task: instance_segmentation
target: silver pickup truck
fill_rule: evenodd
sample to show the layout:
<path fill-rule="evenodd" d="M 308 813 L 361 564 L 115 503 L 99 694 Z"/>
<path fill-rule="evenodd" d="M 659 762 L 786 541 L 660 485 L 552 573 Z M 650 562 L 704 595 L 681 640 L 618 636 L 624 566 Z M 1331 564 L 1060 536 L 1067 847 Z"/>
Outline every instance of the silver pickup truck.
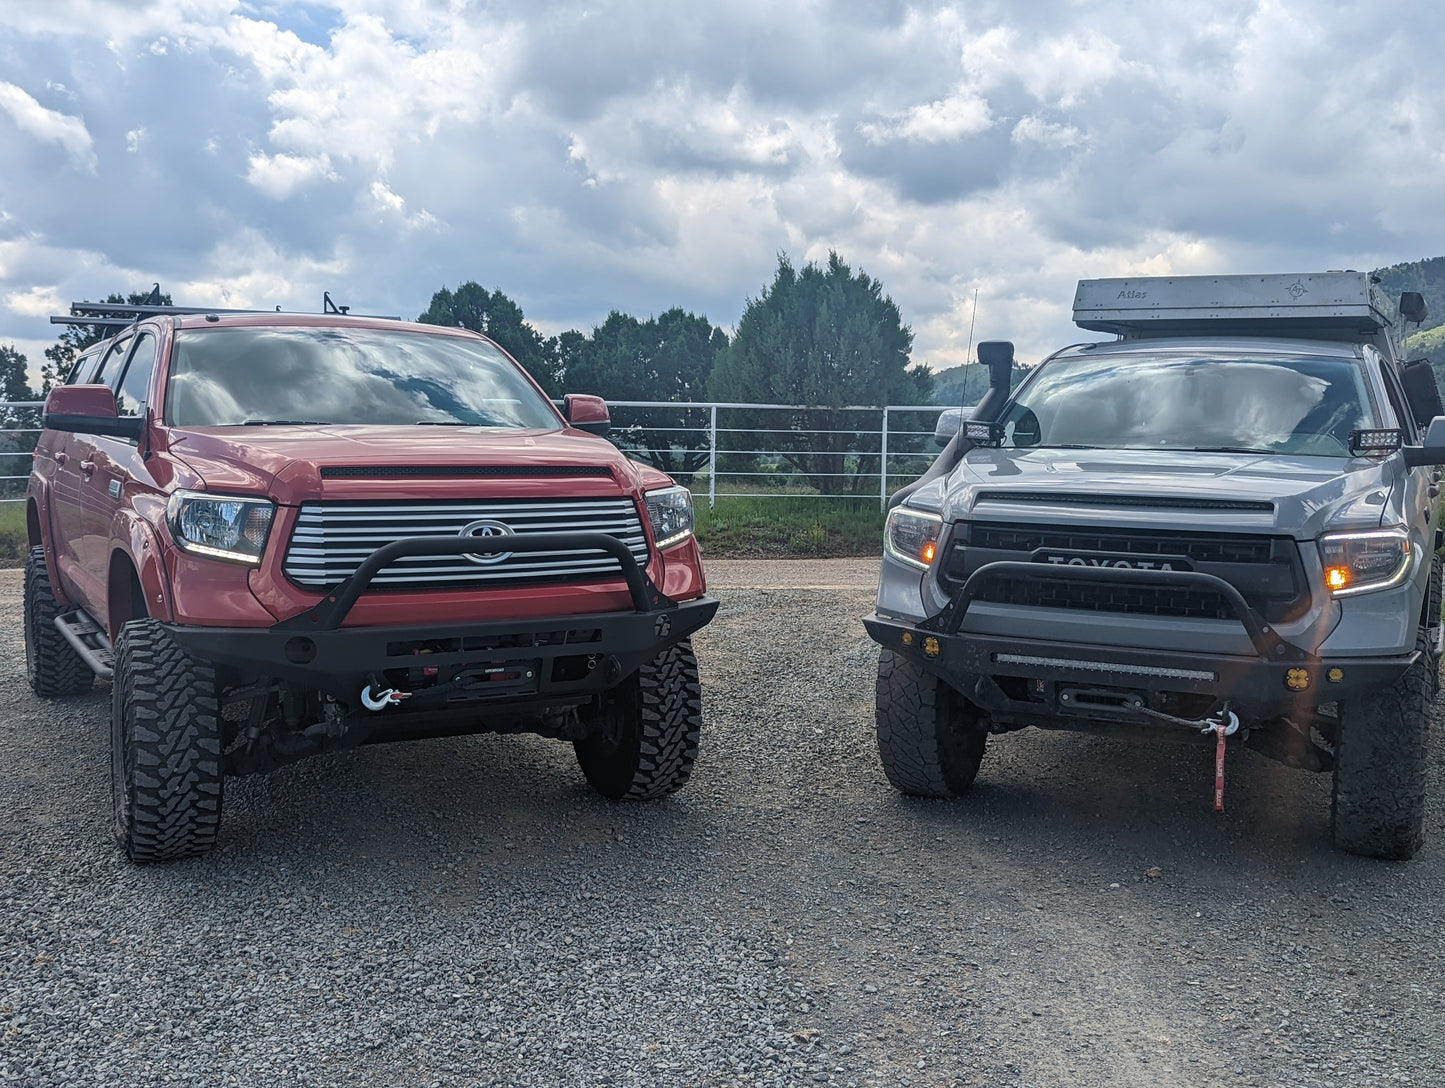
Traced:
<path fill-rule="evenodd" d="M 1067 347 L 1046 358 L 1011 392 L 1012 344 L 987 341 L 978 350 L 994 381 L 972 414 L 945 412 L 936 437 L 944 449 L 928 473 L 893 497 L 875 613 L 864 622 L 881 649 L 876 692 L 877 740 L 891 784 L 909 794 L 948 798 L 969 790 L 991 735 L 1033 726 L 1185 741 L 1215 749 L 1215 807 L 1222 807 L 1225 751 L 1243 744 L 1295 766 L 1333 773 L 1332 827 L 1335 846 L 1352 853 L 1398 859 L 1413 857 L 1423 840 L 1429 705 L 1437 693 L 1441 647 L 1440 468 L 1445 461 L 1445 418 L 1429 363 L 1402 357 L 1402 326 L 1425 319 L 1423 298 L 1406 293 L 1396 308 L 1364 273 L 1087 280 L 1078 284 L 1075 324 L 1116 339 Z"/>

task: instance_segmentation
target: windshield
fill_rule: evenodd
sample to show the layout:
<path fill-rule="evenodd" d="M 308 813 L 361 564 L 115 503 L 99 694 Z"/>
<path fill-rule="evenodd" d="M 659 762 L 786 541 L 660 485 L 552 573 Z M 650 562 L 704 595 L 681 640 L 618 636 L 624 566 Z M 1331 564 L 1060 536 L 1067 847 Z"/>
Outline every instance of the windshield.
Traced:
<path fill-rule="evenodd" d="M 1203 354 L 1109 355 L 1050 360 L 1019 392 L 1003 416 L 1005 447 L 1216 450 L 1347 457 L 1351 430 L 1377 427 L 1361 366 L 1353 359 L 1309 357 L 1248 357 Z"/>
<path fill-rule="evenodd" d="M 320 327 L 235 327 L 178 331 L 171 360 L 165 418 L 175 427 L 294 423 L 386 425 L 447 424 L 558 430 L 560 423 L 547 401 L 503 353 L 482 340 L 392 329 Z"/>

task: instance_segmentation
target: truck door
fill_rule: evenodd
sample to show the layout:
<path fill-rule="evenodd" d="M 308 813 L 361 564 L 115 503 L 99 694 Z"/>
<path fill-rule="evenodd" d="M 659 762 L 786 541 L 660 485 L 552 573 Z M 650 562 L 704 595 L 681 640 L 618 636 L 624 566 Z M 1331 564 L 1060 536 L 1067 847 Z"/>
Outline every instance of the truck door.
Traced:
<path fill-rule="evenodd" d="M 65 595 L 96 617 L 104 617 L 104 584 L 95 582 L 96 552 L 104 552 L 108 536 L 108 510 L 100 501 L 103 491 L 97 489 L 95 478 L 97 465 L 95 458 L 96 436 L 73 432 L 66 435 L 56 452 L 56 469 L 52 495 L 53 534 L 57 569 Z M 85 383 L 105 382 L 107 373 L 117 373 L 133 341 L 133 336 L 121 334 L 105 349 L 98 368 L 93 373 L 76 375 Z"/>
<path fill-rule="evenodd" d="M 107 594 L 110 557 L 115 542 L 117 513 L 130 498 L 127 494 L 138 474 L 150 480 L 136 440 L 107 436 L 87 436 L 91 442 L 91 458 L 94 468 L 90 483 L 92 493 L 89 507 L 95 519 L 94 529 L 86 538 L 95 542 L 84 555 L 86 579 Z M 102 378 L 115 390 L 118 416 L 137 417 L 145 415 L 150 383 L 156 366 L 158 342 L 154 333 L 144 329 L 134 337 L 131 348 L 121 364 L 108 369 Z M 101 611 L 92 613 L 95 618 L 105 621 L 104 603 Z"/>

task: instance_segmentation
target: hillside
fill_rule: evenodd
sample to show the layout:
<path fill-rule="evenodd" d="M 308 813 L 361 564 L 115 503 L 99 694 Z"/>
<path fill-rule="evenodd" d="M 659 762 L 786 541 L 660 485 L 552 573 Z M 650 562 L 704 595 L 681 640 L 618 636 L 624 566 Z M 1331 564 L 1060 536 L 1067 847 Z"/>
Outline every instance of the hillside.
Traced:
<path fill-rule="evenodd" d="M 1445 257 L 1436 257 L 1418 261 L 1401 263 L 1376 270 L 1374 274 L 1379 277 L 1381 288 L 1392 301 L 1397 301 L 1403 291 L 1416 291 L 1424 296 L 1430 316 L 1411 336 L 1411 342 L 1418 336 L 1445 324 Z"/>

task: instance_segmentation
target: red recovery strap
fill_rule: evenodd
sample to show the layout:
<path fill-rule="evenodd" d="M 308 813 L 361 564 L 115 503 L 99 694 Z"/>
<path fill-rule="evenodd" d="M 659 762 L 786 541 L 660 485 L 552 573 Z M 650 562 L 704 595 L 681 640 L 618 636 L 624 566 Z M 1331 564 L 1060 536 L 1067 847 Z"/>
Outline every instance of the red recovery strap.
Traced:
<path fill-rule="evenodd" d="M 1224 767 L 1226 746 L 1227 726 L 1226 722 L 1222 722 L 1216 727 L 1217 738 L 1215 770 L 1214 812 L 1224 812 Z"/>

